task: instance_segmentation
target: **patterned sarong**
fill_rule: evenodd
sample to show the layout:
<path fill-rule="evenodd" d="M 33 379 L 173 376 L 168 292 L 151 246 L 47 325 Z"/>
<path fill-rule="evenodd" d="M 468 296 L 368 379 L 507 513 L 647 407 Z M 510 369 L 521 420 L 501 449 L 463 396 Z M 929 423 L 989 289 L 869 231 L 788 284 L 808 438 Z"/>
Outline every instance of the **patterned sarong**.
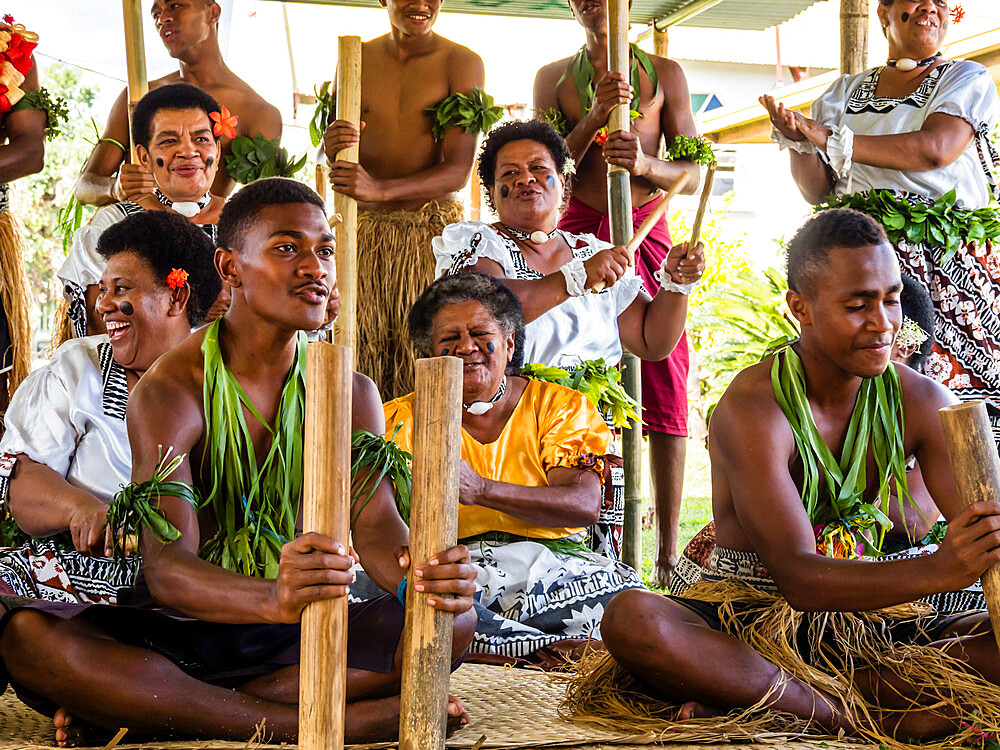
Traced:
<path fill-rule="evenodd" d="M 414 356 L 408 333 L 407 318 L 414 301 L 433 280 L 435 263 L 430 240 L 441 233 L 446 225 L 463 220 L 464 208 L 459 201 L 431 201 L 418 210 L 383 212 L 361 211 L 358 215 L 357 238 L 357 324 L 356 369 L 374 380 L 384 402 L 402 396 L 413 390 Z"/>
<path fill-rule="evenodd" d="M 17 596 L 56 602 L 113 604 L 117 602 L 118 590 L 132 585 L 131 573 L 123 566 L 118 566 L 111 558 L 86 556 L 72 549 L 65 549 L 51 538 L 29 540 L 24 546 L 16 548 L 0 548 L 0 581 L 10 587 Z"/>

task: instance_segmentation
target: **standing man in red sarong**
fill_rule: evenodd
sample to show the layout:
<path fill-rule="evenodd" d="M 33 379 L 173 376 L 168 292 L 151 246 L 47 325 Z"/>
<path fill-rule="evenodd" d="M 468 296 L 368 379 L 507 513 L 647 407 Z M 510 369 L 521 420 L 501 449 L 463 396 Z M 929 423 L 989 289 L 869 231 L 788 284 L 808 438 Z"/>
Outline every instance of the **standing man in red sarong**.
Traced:
<path fill-rule="evenodd" d="M 687 83 L 680 66 L 671 59 L 648 55 L 633 44 L 630 53 L 631 79 L 640 81 L 638 92 L 619 74 L 608 71 L 608 17 L 606 0 L 568 0 L 575 17 L 586 31 L 586 44 L 575 56 L 548 64 L 538 71 L 534 85 L 534 106 L 537 114 L 565 127 L 564 135 L 577 164 L 572 196 L 559 227 L 574 233 L 593 232 L 599 239 L 610 240 L 606 179 L 608 163 L 624 167 L 630 172 L 634 227 L 638 228 L 661 200 L 661 192 L 687 171 L 690 179 L 683 193 L 696 191 L 700 168 L 690 161 L 666 161 L 658 158 L 661 136 L 669 144 L 676 136 L 696 136 Z M 666 585 L 677 559 L 677 540 L 687 437 L 687 380 L 689 360 L 686 334 L 667 360 L 641 363 L 643 415 L 650 443 L 650 462 L 658 524 L 658 546 L 655 575 L 660 585 Z M 635 266 L 651 295 L 660 286 L 653 276 L 672 244 L 665 218 L 656 225 L 636 253 Z M 627 103 L 640 116 L 634 117 L 631 130 L 607 134 L 606 125 L 612 108 Z"/>

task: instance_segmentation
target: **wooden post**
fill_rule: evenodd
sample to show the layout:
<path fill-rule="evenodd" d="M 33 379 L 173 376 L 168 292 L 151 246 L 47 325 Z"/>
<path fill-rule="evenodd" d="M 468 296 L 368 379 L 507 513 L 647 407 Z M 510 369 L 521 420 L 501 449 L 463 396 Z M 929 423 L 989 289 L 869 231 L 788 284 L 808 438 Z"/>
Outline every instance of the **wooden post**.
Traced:
<path fill-rule="evenodd" d="M 625 465 L 625 513 L 623 533 L 623 562 L 641 571 L 641 432 L 636 440 L 630 434 L 639 430 L 634 429 L 626 434 L 623 446 L 623 457 Z M 611 243 L 626 246 L 632 236 L 633 227 L 629 171 L 622 167 L 609 165 L 607 173 L 610 231 Z M 627 82 L 630 78 L 629 47 L 627 39 L 629 0 L 608 0 L 609 38 L 609 70 L 620 73 Z M 630 129 L 629 105 L 623 104 L 613 108 L 608 123 L 609 132 Z M 622 359 L 623 373 L 633 369 L 638 376 L 638 359 L 630 353 L 625 353 Z M 637 375 L 634 384 L 635 390 L 629 389 L 629 380 L 624 380 L 626 392 L 641 403 Z"/>
<path fill-rule="evenodd" d="M 131 163 L 138 163 L 135 153 L 135 143 L 131 133 L 131 125 L 132 115 L 135 105 L 148 91 L 142 20 L 141 0 L 123 0 L 123 12 L 126 48 L 128 100 L 128 119 L 130 139 Z"/>
<path fill-rule="evenodd" d="M 1000 459 L 992 433 L 985 401 L 975 401 L 942 408 L 940 414 L 951 464 L 960 499 L 964 507 L 980 501 L 1000 502 Z M 1000 647 L 1000 564 L 994 564 L 980 577 L 995 638 Z"/>
<path fill-rule="evenodd" d="M 841 28 L 841 60 L 840 65 L 842 74 L 855 74 L 867 69 L 868 48 L 869 0 L 841 0 L 840 10 Z"/>
<path fill-rule="evenodd" d="M 356 350 L 357 292 L 357 200 L 336 192 L 334 199 L 334 212 L 342 217 L 335 229 L 338 286 L 341 297 L 341 307 L 335 328 L 335 342 L 351 349 Z M 337 91 L 337 118 L 351 122 L 355 127 L 360 128 L 361 97 L 361 41 L 359 36 L 340 36 L 339 41 L 339 53 Z M 355 145 L 338 153 L 335 159 L 357 163 L 359 159 L 359 147 Z"/>
<path fill-rule="evenodd" d="M 328 171 L 325 165 L 317 162 L 315 170 L 315 189 L 320 198 L 325 202 L 327 201 L 328 175 Z"/>
<path fill-rule="evenodd" d="M 343 347 L 315 341 L 307 346 L 306 379 L 304 486 L 303 491 L 303 529 L 326 534 L 348 548 L 350 525 L 350 466 L 353 365 L 351 352 Z M 302 619 L 299 700 L 299 749 L 304 750 L 340 750 L 344 744 L 348 610 L 347 597 L 313 602 L 305 608 Z"/>
<path fill-rule="evenodd" d="M 662 31 L 657 28 L 654 21 L 653 30 L 654 54 L 664 58 L 668 57 L 669 41 L 669 27 L 664 28 Z"/>
<path fill-rule="evenodd" d="M 706 212 L 709 199 L 713 188 L 715 175 L 717 167 L 717 161 L 713 160 L 708 166 L 704 183 L 689 242 L 689 252 L 695 247 L 700 240 L 702 225 Z"/>
<path fill-rule="evenodd" d="M 457 357 L 434 357 L 415 361 L 413 461 L 409 548 L 411 568 L 426 564 L 430 557 L 456 544 L 458 523 L 459 471 L 461 447 L 462 363 Z M 445 746 L 454 615 L 427 606 L 428 594 L 417 592 L 412 585 L 407 586 L 402 665 L 399 750 L 431 750 Z"/>

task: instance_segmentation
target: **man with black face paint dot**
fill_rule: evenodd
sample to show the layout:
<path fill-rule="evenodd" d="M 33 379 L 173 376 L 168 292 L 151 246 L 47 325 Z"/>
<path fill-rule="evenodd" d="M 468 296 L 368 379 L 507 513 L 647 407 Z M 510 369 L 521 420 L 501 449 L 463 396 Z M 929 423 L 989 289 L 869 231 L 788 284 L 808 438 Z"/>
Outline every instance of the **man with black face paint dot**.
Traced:
<path fill-rule="evenodd" d="M 608 69 L 608 14 L 606 0 L 569 0 L 570 9 L 586 33 L 586 43 L 574 57 L 550 63 L 539 70 L 534 82 L 534 107 L 537 113 L 558 113 L 567 126 L 566 141 L 577 165 L 573 193 L 559 227 L 574 234 L 593 233 L 601 240 L 610 240 L 606 175 L 608 164 L 624 167 L 630 172 L 633 220 L 636 230 L 658 204 L 662 193 L 685 171 L 690 179 L 682 192 L 693 193 L 698 186 L 699 167 L 690 161 L 668 161 L 658 158 L 661 137 L 669 143 L 675 136 L 692 136 L 696 133 L 685 76 L 677 62 L 643 52 L 636 44 L 631 45 L 631 78 L 638 76 L 640 91 L 633 91 L 627 79 Z M 655 575 L 657 582 L 666 586 L 677 560 L 677 540 L 686 448 L 688 348 L 685 334 L 667 360 L 641 363 L 643 416 L 650 443 L 650 465 L 658 525 L 658 544 Z M 635 268 L 651 296 L 660 288 L 653 275 L 672 244 L 665 217 L 657 223 L 635 255 Z M 642 115 L 634 120 L 630 130 L 607 133 L 606 127 L 611 108 L 624 103 Z M 594 95 L 589 103 L 582 101 L 570 68 L 575 65 L 591 72 Z"/>
<path fill-rule="evenodd" d="M 115 203 L 99 210 L 89 225 L 78 230 L 74 237 L 72 250 L 58 273 L 70 304 L 66 321 L 59 339 L 105 332 L 101 320 L 93 314 L 98 284 L 105 262 L 96 249 L 99 238 L 106 229 L 132 214 L 145 210 L 178 213 L 203 228 L 210 238 L 215 239 L 215 227 L 225 199 L 209 192 L 216 177 L 220 154 L 220 139 L 214 135 L 211 113 L 221 111 L 218 102 L 204 91 L 185 82 L 158 87 L 142 98 L 134 110 L 133 123 L 139 167 L 149 171 L 154 181 L 153 194 L 136 202 Z M 219 316 L 228 306 L 229 290 L 224 288 L 216 305 L 208 312 L 207 323 Z"/>
<path fill-rule="evenodd" d="M 281 117 L 277 108 L 267 102 L 248 84 L 236 75 L 225 63 L 218 43 L 218 24 L 222 11 L 218 0 L 152 0 L 149 7 L 155 27 L 169 55 L 179 62 L 179 70 L 149 82 L 150 90 L 182 81 L 201 88 L 239 118 L 235 134 L 252 137 L 260 133 L 268 139 L 280 138 L 282 133 Z M 102 137 L 92 152 L 74 190 L 76 200 L 82 204 L 102 206 L 118 200 L 138 201 L 152 193 L 154 182 L 149 170 L 139 165 L 125 163 L 125 149 L 129 142 L 127 91 L 123 91 L 112 107 Z M 232 190 L 236 182 L 221 168 L 216 174 L 212 188 L 214 194 L 226 197 Z M 230 139 L 224 136 L 220 142 L 222 156 L 230 155 Z"/>

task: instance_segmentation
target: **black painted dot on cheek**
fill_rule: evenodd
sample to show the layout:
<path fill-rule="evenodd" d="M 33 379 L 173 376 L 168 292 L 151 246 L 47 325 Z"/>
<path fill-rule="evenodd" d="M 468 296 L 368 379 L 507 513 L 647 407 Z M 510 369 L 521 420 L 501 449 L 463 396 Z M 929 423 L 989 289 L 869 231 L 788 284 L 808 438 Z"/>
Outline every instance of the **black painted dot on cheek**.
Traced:
<path fill-rule="evenodd" d="M 208 156 L 206 160 L 206 165 L 207 167 L 211 167 L 214 163 L 215 159 L 211 156 Z"/>
<path fill-rule="evenodd" d="M 903 12 L 901 18 L 904 23 L 905 23 L 909 20 L 910 16 L 908 12 Z"/>
<path fill-rule="evenodd" d="M 446 348 L 442 350 L 442 356 L 447 356 L 450 354 L 450 350 Z"/>
<path fill-rule="evenodd" d="M 163 167 L 165 162 L 164 161 L 162 157 L 157 157 L 156 159 L 156 163 L 158 167 L 162 168 Z"/>
<path fill-rule="evenodd" d="M 128 301 L 124 301 L 119 305 L 119 309 L 121 313 L 127 316 L 131 316 L 134 312 L 134 308 L 132 304 Z"/>
<path fill-rule="evenodd" d="M 510 195 L 510 190 L 509 186 L 505 185 L 501 185 L 499 191 L 502 198 L 506 198 Z"/>
<path fill-rule="evenodd" d="M 554 176 L 550 174 L 550 175 L 547 176 L 546 181 L 549 187 L 554 187 L 555 185 L 555 180 Z"/>
<path fill-rule="evenodd" d="M 491 354 L 495 352 L 495 344 L 492 342 L 487 342 L 487 351 Z"/>

